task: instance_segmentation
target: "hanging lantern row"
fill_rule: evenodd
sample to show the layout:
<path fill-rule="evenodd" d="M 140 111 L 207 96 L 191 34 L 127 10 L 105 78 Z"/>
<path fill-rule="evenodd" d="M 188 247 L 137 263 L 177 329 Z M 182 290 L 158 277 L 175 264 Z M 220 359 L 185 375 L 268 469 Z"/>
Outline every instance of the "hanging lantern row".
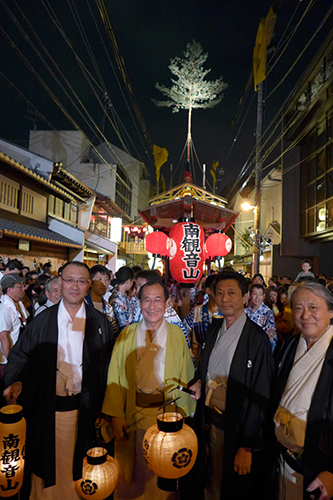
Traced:
<path fill-rule="evenodd" d="M 177 489 L 177 479 L 187 474 L 192 468 L 196 460 L 198 449 L 198 442 L 194 431 L 187 425 L 183 423 L 183 418 L 181 414 L 174 412 L 166 412 L 157 416 L 157 423 L 149 428 L 146 432 L 143 439 L 143 455 L 148 466 L 158 477 L 158 487 L 165 491 L 173 491 Z"/>
<path fill-rule="evenodd" d="M 141 239 L 144 238 L 144 237 L 147 232 L 147 227 L 127 226 L 124 227 L 124 232 L 128 234 L 130 238 L 134 238 L 137 237 Z"/>
<path fill-rule="evenodd" d="M 232 247 L 232 242 L 230 238 L 223 233 L 214 233 L 209 236 L 204 245 L 204 233 L 201 226 L 191 221 L 178 223 L 170 229 L 169 237 L 162 231 L 156 231 L 146 235 L 146 250 L 151 253 L 170 257 L 170 271 L 174 279 L 180 283 L 184 283 L 193 284 L 202 276 L 204 263 L 207 259 L 217 257 L 224 257 L 229 253 Z"/>

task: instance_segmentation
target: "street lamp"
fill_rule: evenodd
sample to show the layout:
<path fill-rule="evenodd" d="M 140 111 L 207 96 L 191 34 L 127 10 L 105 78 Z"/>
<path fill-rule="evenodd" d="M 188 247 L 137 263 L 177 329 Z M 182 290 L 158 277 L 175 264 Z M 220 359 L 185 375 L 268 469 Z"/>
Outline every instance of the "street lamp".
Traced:
<path fill-rule="evenodd" d="M 256 203 L 254 206 L 251 202 L 247 201 L 241 204 L 242 210 L 253 210 L 254 216 L 254 234 L 253 242 L 252 265 L 252 275 L 259 273 L 260 253 L 261 238 L 260 233 L 260 196 L 258 202 L 258 189 L 256 195 Z"/>
<path fill-rule="evenodd" d="M 250 210 L 255 208 L 256 207 L 248 202 L 245 202 L 241 204 L 241 208 L 246 211 Z"/>

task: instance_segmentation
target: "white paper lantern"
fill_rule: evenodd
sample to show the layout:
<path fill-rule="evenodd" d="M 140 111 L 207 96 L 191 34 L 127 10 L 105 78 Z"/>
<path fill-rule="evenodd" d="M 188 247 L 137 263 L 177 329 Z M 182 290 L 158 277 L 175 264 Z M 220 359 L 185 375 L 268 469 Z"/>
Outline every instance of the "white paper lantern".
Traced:
<path fill-rule="evenodd" d="M 75 482 L 76 488 L 81 496 L 86 499 L 103 500 L 109 496 L 115 490 L 119 476 L 119 467 L 116 461 L 107 454 L 107 450 L 101 447 L 94 447 L 88 451 L 86 456 L 83 461 L 82 478 Z"/>
<path fill-rule="evenodd" d="M 173 412 L 166 412 L 157 416 L 157 423 L 149 428 L 146 432 L 143 439 L 143 454 L 148 466 L 158 477 L 158 484 L 159 488 L 169 492 L 177 489 L 177 479 L 187 474 L 192 468 L 196 460 L 198 449 L 198 445 L 197 438 L 193 430 L 187 425 L 183 423 L 183 418 L 181 414 Z"/>

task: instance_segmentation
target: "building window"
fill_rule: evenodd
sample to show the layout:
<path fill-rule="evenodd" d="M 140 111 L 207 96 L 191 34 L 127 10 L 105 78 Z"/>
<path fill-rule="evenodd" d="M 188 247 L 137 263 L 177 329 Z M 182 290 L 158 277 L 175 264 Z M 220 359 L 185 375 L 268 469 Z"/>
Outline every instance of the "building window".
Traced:
<path fill-rule="evenodd" d="M 11 212 L 18 213 L 18 202 L 19 184 L 1 175 L 0 176 L 0 208 Z"/>
<path fill-rule="evenodd" d="M 300 149 L 301 160 L 300 181 L 301 190 L 300 193 L 300 210 L 301 214 L 300 225 L 301 236 L 311 236 L 324 231 L 333 227 L 333 147 L 332 143 L 333 127 L 333 113 L 331 109 L 328 113 L 322 113 L 318 120 L 314 123 L 314 127 L 307 137 L 304 139 Z"/>

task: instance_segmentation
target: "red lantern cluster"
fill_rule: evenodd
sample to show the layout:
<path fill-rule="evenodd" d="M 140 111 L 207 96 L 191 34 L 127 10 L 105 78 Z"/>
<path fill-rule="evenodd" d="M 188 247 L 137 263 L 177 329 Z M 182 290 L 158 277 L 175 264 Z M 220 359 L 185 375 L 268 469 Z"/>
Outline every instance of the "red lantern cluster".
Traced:
<path fill-rule="evenodd" d="M 169 238 L 165 232 L 159 231 L 155 231 L 146 235 L 145 243 L 147 251 L 151 253 L 156 254 L 163 256 L 169 256 Z"/>
<path fill-rule="evenodd" d="M 232 242 L 230 238 L 226 234 L 222 233 L 214 233 L 207 238 L 206 243 L 206 250 L 209 258 L 219 257 L 223 257 L 227 255 L 230 251 L 232 247 Z"/>
<path fill-rule="evenodd" d="M 173 278 L 180 283 L 194 284 L 201 276 L 203 271 L 204 256 L 203 252 L 204 248 L 204 234 L 202 228 L 197 224 L 193 222 L 181 222 L 172 227 L 169 234 L 170 240 L 170 270 Z"/>

